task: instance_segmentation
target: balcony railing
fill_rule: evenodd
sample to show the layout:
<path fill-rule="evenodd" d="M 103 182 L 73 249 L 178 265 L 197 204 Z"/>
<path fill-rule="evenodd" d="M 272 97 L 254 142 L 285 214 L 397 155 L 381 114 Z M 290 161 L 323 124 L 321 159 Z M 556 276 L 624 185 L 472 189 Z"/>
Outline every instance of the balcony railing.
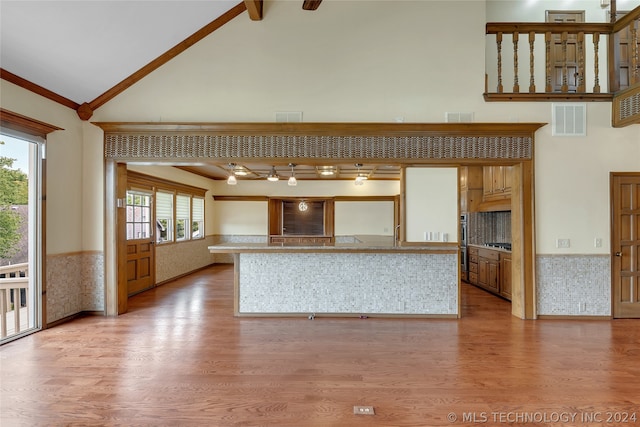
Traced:
<path fill-rule="evenodd" d="M 640 6 L 613 23 L 486 23 L 487 43 L 487 70 L 484 96 L 486 101 L 553 101 L 557 100 L 590 101 L 612 101 L 615 93 L 640 84 L 640 60 L 638 51 L 640 19 Z M 521 79 L 525 76 L 525 90 L 521 91 Z M 625 42 L 620 43 L 622 34 Z"/>
<path fill-rule="evenodd" d="M 29 322 L 29 310 L 32 309 L 29 305 L 29 292 L 28 263 L 0 267 L 0 338 L 4 338 L 8 336 L 15 335 L 28 328 Z"/>

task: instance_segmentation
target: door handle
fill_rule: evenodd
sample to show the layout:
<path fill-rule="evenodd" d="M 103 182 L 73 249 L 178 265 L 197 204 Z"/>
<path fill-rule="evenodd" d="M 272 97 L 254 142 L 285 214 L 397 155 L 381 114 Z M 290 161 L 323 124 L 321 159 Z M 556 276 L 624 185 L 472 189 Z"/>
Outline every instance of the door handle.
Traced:
<path fill-rule="evenodd" d="M 615 252 L 615 256 L 618 257 L 622 257 L 622 253 L 620 252 Z"/>

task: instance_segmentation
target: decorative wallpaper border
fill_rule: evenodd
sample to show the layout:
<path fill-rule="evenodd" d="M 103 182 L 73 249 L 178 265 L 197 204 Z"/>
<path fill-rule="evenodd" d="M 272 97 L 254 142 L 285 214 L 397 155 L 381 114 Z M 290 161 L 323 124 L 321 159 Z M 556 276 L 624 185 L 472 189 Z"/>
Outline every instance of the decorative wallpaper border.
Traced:
<path fill-rule="evenodd" d="M 105 157 L 116 159 L 165 159 L 188 158 L 253 159 L 258 158 L 281 159 L 370 159 L 398 160 L 407 159 L 532 159 L 532 137 L 484 136 L 475 137 L 459 136 L 342 136 L 296 135 L 135 135 L 107 134 L 105 138 Z"/>

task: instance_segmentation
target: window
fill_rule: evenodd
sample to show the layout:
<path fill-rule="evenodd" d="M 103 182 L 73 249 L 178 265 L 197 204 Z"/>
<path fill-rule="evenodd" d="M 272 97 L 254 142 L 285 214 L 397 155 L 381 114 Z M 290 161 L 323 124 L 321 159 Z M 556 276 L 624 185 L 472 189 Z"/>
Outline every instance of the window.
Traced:
<path fill-rule="evenodd" d="M 157 238 L 156 237 L 157 243 L 173 241 L 173 201 L 174 195 L 171 193 L 161 192 L 157 191 L 156 194 L 156 220 Z"/>
<path fill-rule="evenodd" d="M 151 195 L 132 191 L 128 191 L 126 197 L 127 225 L 126 223 L 127 235 L 127 240 L 144 239 L 151 237 Z"/>
<path fill-rule="evenodd" d="M 157 177 L 146 175 L 132 171 L 127 171 L 128 188 L 126 204 L 128 209 L 127 214 L 127 236 L 145 235 L 149 238 L 153 236 L 155 226 L 155 239 L 157 243 L 187 242 L 193 239 L 201 239 L 205 238 L 204 229 L 204 200 L 206 189 L 170 181 Z"/>
<path fill-rule="evenodd" d="M 191 197 L 183 195 L 176 195 L 176 241 L 187 240 L 190 238 L 189 228 L 190 218 L 190 207 Z"/>
<path fill-rule="evenodd" d="M 204 238 L 204 199 L 195 197 L 192 200 L 192 226 L 191 231 L 193 239 L 197 239 Z"/>

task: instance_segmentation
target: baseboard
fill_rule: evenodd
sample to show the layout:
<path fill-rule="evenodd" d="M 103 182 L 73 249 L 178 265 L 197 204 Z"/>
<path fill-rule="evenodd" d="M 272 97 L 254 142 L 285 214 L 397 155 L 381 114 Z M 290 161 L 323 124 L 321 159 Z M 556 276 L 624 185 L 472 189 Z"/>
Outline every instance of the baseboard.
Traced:
<path fill-rule="evenodd" d="M 91 316 L 104 316 L 104 311 L 100 310 L 85 310 L 87 311 L 82 311 L 75 314 L 71 315 L 65 317 L 46 324 L 42 329 L 47 329 L 53 327 L 84 317 Z"/>
<path fill-rule="evenodd" d="M 217 263 L 211 263 L 209 264 L 204 266 L 179 275 L 155 284 L 154 287 L 162 286 L 163 285 L 174 281 L 197 272 L 211 267 L 215 265 Z M 145 292 L 147 290 L 149 289 L 145 289 Z"/>
<path fill-rule="evenodd" d="M 612 320 L 612 316 L 592 315 L 538 315 L 537 318 L 539 320 L 582 320 L 580 321 L 589 320 Z"/>

